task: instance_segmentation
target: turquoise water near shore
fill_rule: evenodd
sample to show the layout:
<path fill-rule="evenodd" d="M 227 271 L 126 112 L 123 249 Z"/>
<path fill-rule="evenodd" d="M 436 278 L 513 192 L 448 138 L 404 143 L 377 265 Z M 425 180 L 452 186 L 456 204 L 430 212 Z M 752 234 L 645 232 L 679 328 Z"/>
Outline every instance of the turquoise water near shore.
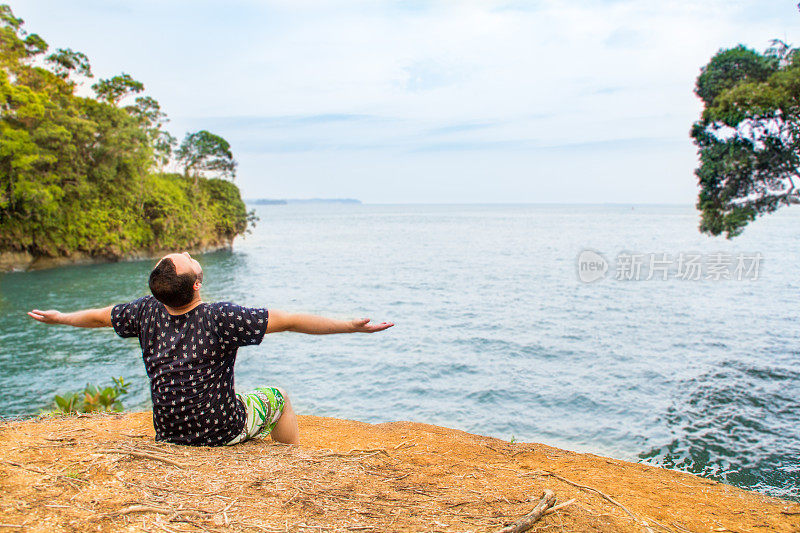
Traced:
<path fill-rule="evenodd" d="M 531 441 L 678 468 L 787 498 L 800 499 L 800 333 L 798 329 L 800 210 L 788 210 L 757 222 L 733 242 L 697 234 L 697 214 L 691 206 L 361 205 L 277 205 L 256 207 L 260 220 L 252 235 L 236 241 L 233 251 L 198 256 L 205 270 L 204 299 L 347 317 L 363 316 L 396 322 L 396 327 L 380 334 L 318 337 L 287 333 L 268 336 L 260 346 L 241 349 L 235 369 L 238 390 L 271 383 L 287 388 L 300 413 L 377 422 L 410 419 L 507 439 Z M 118 339 L 111 330 L 84 330 L 37 324 L 23 313 L 32 308 L 71 310 L 127 301 L 144 294 L 152 260 L 4 274 L 0 281 L 0 416 L 30 415 L 47 406 L 53 395 L 122 375 L 133 384 L 125 406 L 135 410 L 149 407 L 148 386 L 137 341 Z M 757 280 L 685 280 L 674 277 L 634 280 L 614 280 L 618 254 L 698 254 L 708 261 L 716 252 L 763 256 Z M 611 263 L 606 278 L 589 284 L 579 281 L 577 259 L 585 248 L 599 252 Z"/>

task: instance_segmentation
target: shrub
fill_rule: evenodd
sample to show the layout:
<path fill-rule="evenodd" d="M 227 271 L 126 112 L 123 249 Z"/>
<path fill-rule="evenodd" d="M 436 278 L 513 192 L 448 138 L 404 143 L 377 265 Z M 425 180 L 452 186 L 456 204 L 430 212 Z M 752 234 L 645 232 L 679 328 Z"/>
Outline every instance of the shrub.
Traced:
<path fill-rule="evenodd" d="M 53 412 L 67 414 L 97 412 L 119 412 L 123 410 L 123 406 L 119 398 L 127 392 L 128 385 L 121 376 L 120 378 L 112 378 L 113 385 L 103 388 L 93 384 L 87 384 L 83 390 L 55 396 Z"/>

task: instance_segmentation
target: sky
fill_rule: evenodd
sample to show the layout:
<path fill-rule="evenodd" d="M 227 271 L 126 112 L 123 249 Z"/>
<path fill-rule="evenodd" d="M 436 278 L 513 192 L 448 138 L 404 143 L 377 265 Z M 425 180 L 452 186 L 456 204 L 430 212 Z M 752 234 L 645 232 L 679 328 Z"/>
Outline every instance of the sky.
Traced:
<path fill-rule="evenodd" d="M 205 129 L 227 138 L 239 164 L 236 180 L 245 198 L 355 198 L 371 203 L 695 203 L 697 156 L 688 132 L 702 108 L 692 89 L 699 71 L 718 50 L 742 43 L 762 52 L 774 37 L 800 46 L 800 16 L 796 0 L 535 0 L 525 1 L 233 0 L 225 2 L 169 0 L 27 0 L 9 3 L 29 32 L 40 34 L 53 48 L 68 47 L 88 55 L 96 78 L 107 78 L 124 72 L 141 81 L 171 119 L 167 127 L 180 140 L 187 132 Z"/>

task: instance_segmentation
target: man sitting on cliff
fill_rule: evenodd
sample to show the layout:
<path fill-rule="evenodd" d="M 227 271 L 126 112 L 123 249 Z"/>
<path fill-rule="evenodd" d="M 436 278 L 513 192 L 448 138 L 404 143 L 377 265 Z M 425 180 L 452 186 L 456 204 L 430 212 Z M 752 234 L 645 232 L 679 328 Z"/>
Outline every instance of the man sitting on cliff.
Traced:
<path fill-rule="evenodd" d="M 239 346 L 260 344 L 266 333 L 290 331 L 312 334 L 351 333 L 355 332 L 372 333 L 392 327 L 392 323 L 370 324 L 368 319 L 340 320 L 263 308 L 248 308 L 230 303 L 203 303 L 200 296 L 203 274 L 200 264 L 187 253 L 175 253 L 163 257 L 150 273 L 149 284 L 152 294 L 124 304 L 69 313 L 34 310 L 28 313 L 34 319 L 49 324 L 62 324 L 80 327 L 111 327 L 122 337 L 138 337 L 150 382 L 156 440 L 189 445 L 230 445 L 269 433 L 274 441 L 297 444 L 299 435 L 297 420 L 287 394 L 280 388 L 258 388 L 247 394 L 234 393 L 234 363 Z"/>

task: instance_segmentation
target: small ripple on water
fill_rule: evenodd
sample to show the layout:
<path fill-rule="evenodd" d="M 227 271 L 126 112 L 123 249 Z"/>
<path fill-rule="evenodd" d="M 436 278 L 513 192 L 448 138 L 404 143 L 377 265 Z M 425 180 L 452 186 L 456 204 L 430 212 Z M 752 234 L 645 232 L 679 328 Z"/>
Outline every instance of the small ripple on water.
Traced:
<path fill-rule="evenodd" d="M 800 456 L 800 443 L 795 439 L 786 439 L 787 435 L 794 434 L 800 425 L 800 413 L 796 401 L 788 392 L 793 392 L 795 399 L 800 392 L 800 373 L 791 369 L 769 366 L 753 366 L 737 360 L 731 360 L 721 363 L 720 367 L 696 378 L 684 381 L 679 387 L 686 392 L 663 414 L 663 422 L 673 430 L 669 441 L 640 454 L 640 460 L 672 468 L 676 468 L 754 490 L 761 490 L 783 498 L 800 499 L 800 474 L 797 467 Z"/>

